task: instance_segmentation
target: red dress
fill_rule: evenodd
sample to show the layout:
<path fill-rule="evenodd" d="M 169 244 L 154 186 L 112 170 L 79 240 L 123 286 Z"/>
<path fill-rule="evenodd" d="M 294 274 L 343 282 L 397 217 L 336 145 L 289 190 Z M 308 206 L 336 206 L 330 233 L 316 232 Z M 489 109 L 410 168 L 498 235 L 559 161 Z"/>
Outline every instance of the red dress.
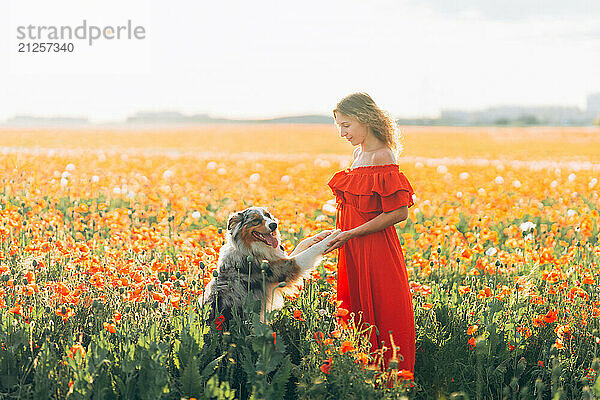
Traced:
<path fill-rule="evenodd" d="M 403 361 L 398 357 L 398 368 L 414 372 L 415 350 L 415 329 L 412 298 L 402 249 L 394 225 L 384 230 L 350 239 L 339 250 L 338 259 L 337 292 L 338 300 L 342 301 L 341 307 L 355 313 L 355 318 L 357 322 L 360 310 L 363 314 L 362 321 L 376 326 L 379 336 L 372 328 L 370 340 L 372 345 L 371 351 L 380 348 L 382 340 L 390 348 L 389 331 L 392 331 L 394 341 L 403 357 Z M 374 218 L 382 212 L 389 212 L 404 206 L 412 206 L 414 192 L 408 180 L 400 170 L 396 163 L 376 166 L 364 166 L 337 172 L 328 183 L 336 197 L 338 207 L 336 227 L 343 231 L 352 229 Z M 387 369 L 392 353 L 391 349 L 384 354 L 385 368 Z"/>

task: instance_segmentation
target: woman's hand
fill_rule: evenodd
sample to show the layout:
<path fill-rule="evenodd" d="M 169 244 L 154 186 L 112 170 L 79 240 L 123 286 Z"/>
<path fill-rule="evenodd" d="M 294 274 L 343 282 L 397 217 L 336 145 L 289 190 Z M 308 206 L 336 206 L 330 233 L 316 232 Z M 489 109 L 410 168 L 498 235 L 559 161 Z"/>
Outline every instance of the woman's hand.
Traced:
<path fill-rule="evenodd" d="M 324 254 L 328 254 L 327 253 L 340 247 L 345 244 L 348 240 L 356 236 L 352 230 L 347 230 L 349 231 L 344 231 L 339 234 L 336 238 L 329 243 L 329 247 L 325 250 Z"/>
<path fill-rule="evenodd" d="M 334 231 L 332 230 L 324 230 L 316 235 L 303 239 L 290 254 L 290 256 L 295 256 L 293 255 L 298 254 L 307 249 L 313 245 L 321 241 Z"/>

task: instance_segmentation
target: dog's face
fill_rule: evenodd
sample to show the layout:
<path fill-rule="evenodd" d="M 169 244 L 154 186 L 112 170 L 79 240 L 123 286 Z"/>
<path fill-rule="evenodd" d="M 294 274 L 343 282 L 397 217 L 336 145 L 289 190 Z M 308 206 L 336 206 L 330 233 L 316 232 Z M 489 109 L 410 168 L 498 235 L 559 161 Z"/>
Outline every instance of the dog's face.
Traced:
<path fill-rule="evenodd" d="M 267 246 L 277 250 L 280 246 L 280 237 L 278 229 L 278 220 L 271 215 L 265 208 L 259 207 L 251 207 L 242 211 L 234 213 L 229 217 L 227 226 L 228 230 L 235 242 L 241 242 L 249 249 L 254 249 L 258 247 Z"/>

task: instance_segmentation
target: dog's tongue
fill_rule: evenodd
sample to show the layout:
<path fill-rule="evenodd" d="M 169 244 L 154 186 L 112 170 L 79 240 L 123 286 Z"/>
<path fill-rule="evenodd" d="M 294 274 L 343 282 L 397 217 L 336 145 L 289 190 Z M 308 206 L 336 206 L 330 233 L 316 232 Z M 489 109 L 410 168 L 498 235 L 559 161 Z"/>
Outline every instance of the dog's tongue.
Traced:
<path fill-rule="evenodd" d="M 270 234 L 266 234 L 262 236 L 265 238 L 269 245 L 270 245 L 274 248 L 278 248 L 278 241 L 276 237 Z"/>

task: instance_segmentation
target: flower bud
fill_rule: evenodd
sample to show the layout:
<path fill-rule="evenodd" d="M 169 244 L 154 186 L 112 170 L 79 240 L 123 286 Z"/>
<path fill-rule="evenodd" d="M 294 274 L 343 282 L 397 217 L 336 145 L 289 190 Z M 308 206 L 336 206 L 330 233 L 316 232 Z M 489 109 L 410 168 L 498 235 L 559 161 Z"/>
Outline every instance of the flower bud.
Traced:
<path fill-rule="evenodd" d="M 541 379 L 539 378 L 537 378 L 535 382 L 535 384 L 536 392 L 541 393 L 544 391 L 545 385 Z"/>
<path fill-rule="evenodd" d="M 552 369 L 552 375 L 553 377 L 557 377 L 561 376 L 562 372 L 562 368 L 560 364 L 561 363 L 557 363 L 557 365 L 553 368 Z"/>
<path fill-rule="evenodd" d="M 511 388 L 514 393 L 515 391 L 515 393 L 519 391 L 519 387 L 518 380 L 516 377 L 511 378 L 510 387 Z"/>

